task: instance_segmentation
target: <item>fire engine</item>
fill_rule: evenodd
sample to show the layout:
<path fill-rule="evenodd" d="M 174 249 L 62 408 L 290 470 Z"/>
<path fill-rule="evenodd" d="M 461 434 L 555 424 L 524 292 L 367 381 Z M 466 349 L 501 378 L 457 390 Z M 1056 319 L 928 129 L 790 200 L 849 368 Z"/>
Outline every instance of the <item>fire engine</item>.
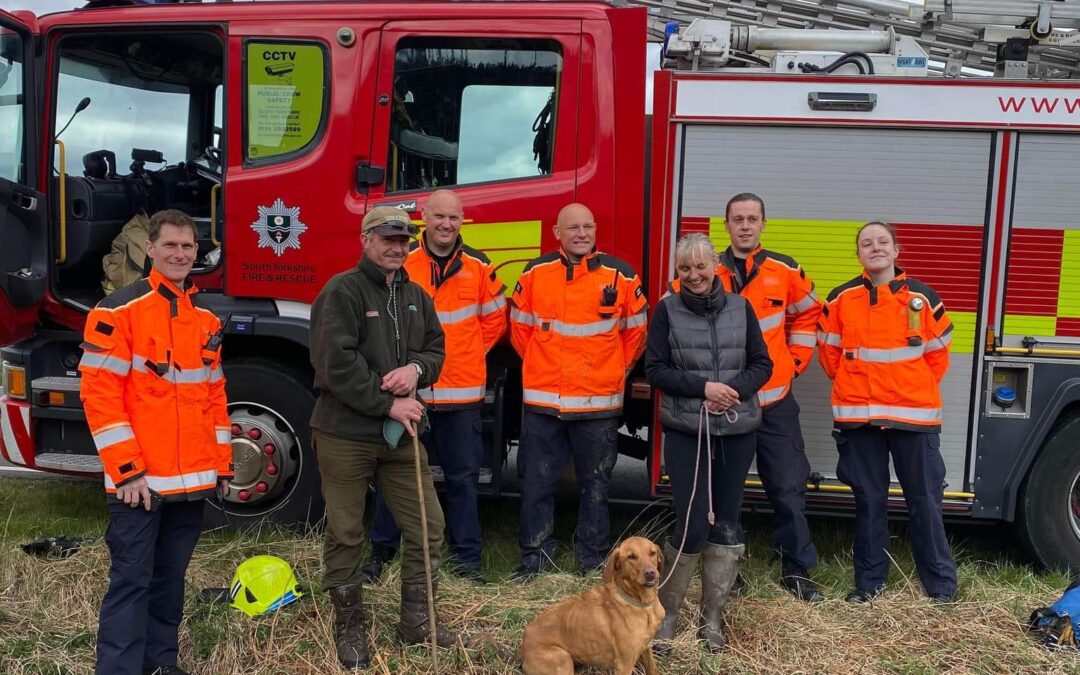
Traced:
<path fill-rule="evenodd" d="M 598 246 L 634 264 L 655 301 L 672 275 L 672 245 L 682 233 L 701 230 L 725 247 L 724 206 L 728 196 L 749 190 L 764 197 L 769 218 L 763 244 L 800 260 L 821 294 L 858 273 L 853 234 L 866 219 L 886 219 L 898 229 L 904 269 L 938 289 L 955 323 L 941 447 L 947 465 L 946 510 L 956 518 L 1016 524 L 1041 561 L 1080 569 L 1080 193 L 1073 183 L 1080 167 L 1079 33 L 1080 2 L 958 0 L 917 5 L 893 0 L 637 0 L 637 8 L 588 2 L 405 2 L 177 3 L 95 0 L 83 9 L 36 18 L 27 12 L 0 13 L 0 339 L 3 368 L 0 453 L 12 465 L 89 476 L 102 470 L 81 410 L 77 368 L 85 313 L 107 292 L 102 261 L 117 240 L 120 259 L 140 271 L 139 247 L 116 236 L 139 215 L 169 206 L 193 213 L 199 226 L 198 300 L 221 316 L 237 474 L 231 495 L 214 505 L 219 521 L 304 523 L 321 517 L 317 466 L 307 423 L 314 399 L 307 349 L 310 304 L 326 279 L 357 261 L 359 219 L 372 205 L 395 204 L 417 214 L 430 190 L 453 186 L 466 204 L 465 241 L 487 252 L 510 288 L 526 261 L 557 246 L 551 228 L 558 209 L 574 200 L 590 205 L 599 223 Z M 827 380 L 816 364 L 795 383 L 813 474 L 807 501 L 814 512 L 850 511 L 850 491 L 836 479 Z M 484 412 L 491 494 L 502 491 L 501 469 L 519 434 L 521 366 L 505 345 L 490 353 L 490 384 Z M 647 460 L 653 498 L 667 489 L 654 395 L 638 371 L 628 379 L 620 451 Z M 662 46 L 664 68 L 654 74 L 652 115 L 646 115 L 646 53 L 648 40 Z M 751 475 L 747 498 L 760 504 L 763 492 Z M 902 493 L 896 488 L 891 506 L 902 513 Z"/>

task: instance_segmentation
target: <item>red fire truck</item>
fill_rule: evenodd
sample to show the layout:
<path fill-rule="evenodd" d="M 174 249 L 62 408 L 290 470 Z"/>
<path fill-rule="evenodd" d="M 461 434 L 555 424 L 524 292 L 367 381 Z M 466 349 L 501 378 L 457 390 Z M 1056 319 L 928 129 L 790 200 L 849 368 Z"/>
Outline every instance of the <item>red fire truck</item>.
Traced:
<path fill-rule="evenodd" d="M 137 215 L 170 206 L 193 213 L 199 226 L 198 301 L 222 317 L 237 476 L 232 494 L 215 508 L 233 524 L 268 518 L 285 524 L 318 520 L 322 507 L 307 421 L 314 399 L 307 353 L 309 304 L 326 280 L 358 259 L 358 221 L 372 205 L 394 204 L 416 213 L 431 189 L 453 186 L 466 204 L 465 241 L 487 252 L 510 287 L 526 261 L 556 246 L 550 227 L 559 208 L 572 200 L 589 204 L 599 222 L 598 246 L 634 264 L 655 301 L 672 275 L 672 244 L 682 232 L 704 231 L 725 247 L 724 204 L 731 194 L 750 190 L 765 197 L 769 219 L 763 244 L 799 259 L 822 293 L 857 274 L 853 234 L 864 220 L 886 218 L 899 230 L 904 268 L 938 288 L 957 326 L 948 378 L 942 450 L 947 466 L 946 509 L 957 518 L 1016 523 L 1041 561 L 1080 569 L 1080 191 L 1072 183 L 1080 168 L 1080 88 L 1073 84 L 1080 62 L 1069 46 L 1076 3 L 1008 3 L 996 2 L 994 17 L 981 16 L 978 0 L 912 5 L 891 0 L 757 0 L 656 2 L 652 9 L 560 2 L 131 4 L 112 0 L 45 17 L 0 12 L 0 338 L 4 389 L 0 404 L 0 453 L 8 463 L 74 475 L 101 473 L 78 398 L 79 342 L 85 315 L 110 286 L 101 261 L 109 252 L 137 268 L 142 256 L 112 243 Z M 826 378 L 815 364 L 795 385 L 814 474 L 807 501 L 815 512 L 850 510 L 850 492 L 836 478 Z M 520 410 L 520 366 L 506 347 L 493 351 L 484 420 L 494 494 L 501 492 L 501 467 L 517 439 Z M 628 382 L 620 451 L 648 460 L 653 496 L 667 491 L 653 394 L 638 372 Z M 652 117 L 646 116 L 646 43 L 664 39 L 664 68 L 655 74 Z M 749 480 L 748 499 L 761 503 L 760 483 Z M 964 25 L 994 20 L 993 30 Z"/>

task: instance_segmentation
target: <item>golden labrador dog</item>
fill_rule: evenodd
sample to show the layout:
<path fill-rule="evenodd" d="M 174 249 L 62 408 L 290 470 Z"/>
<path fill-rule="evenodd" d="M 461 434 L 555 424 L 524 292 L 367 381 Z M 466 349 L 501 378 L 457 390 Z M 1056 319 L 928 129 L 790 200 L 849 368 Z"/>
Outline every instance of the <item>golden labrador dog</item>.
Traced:
<path fill-rule="evenodd" d="M 616 675 L 630 675 L 639 659 L 647 675 L 656 675 L 658 671 L 649 645 L 665 614 L 657 594 L 663 566 L 663 554 L 658 546 L 643 537 L 631 537 L 622 542 L 608 557 L 601 585 L 562 601 L 541 613 L 525 630 L 521 649 L 522 663 L 526 675 L 573 675 L 575 663 L 614 669 Z"/>

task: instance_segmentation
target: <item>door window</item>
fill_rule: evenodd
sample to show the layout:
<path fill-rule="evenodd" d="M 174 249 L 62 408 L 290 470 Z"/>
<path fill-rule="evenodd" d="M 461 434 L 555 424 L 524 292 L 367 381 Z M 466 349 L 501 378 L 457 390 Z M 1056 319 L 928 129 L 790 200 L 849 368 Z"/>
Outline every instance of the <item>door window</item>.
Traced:
<path fill-rule="evenodd" d="M 551 172 L 559 78 L 563 66 L 559 43 L 550 40 L 453 38 L 415 38 L 402 39 L 396 50 L 388 164 L 388 192 L 399 192 L 542 176 Z"/>
<path fill-rule="evenodd" d="M 23 182 L 24 152 L 23 142 L 25 119 L 23 68 L 22 58 L 23 42 L 21 35 L 0 26 L 0 177 L 14 182 Z"/>
<path fill-rule="evenodd" d="M 297 156 L 317 140 L 324 122 L 327 93 L 326 53 L 322 45 L 287 42 L 250 41 L 246 43 L 245 62 L 245 160 L 256 161 Z"/>

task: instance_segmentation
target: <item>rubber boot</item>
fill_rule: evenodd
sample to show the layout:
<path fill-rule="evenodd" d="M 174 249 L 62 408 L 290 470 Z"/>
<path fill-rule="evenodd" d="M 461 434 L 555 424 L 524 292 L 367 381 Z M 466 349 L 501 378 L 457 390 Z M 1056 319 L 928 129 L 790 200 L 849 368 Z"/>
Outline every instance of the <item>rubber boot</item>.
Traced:
<path fill-rule="evenodd" d="M 714 653 L 721 651 L 725 644 L 721 619 L 722 611 L 730 598 L 730 593 L 740 569 L 746 545 L 721 545 L 706 543 L 703 553 L 702 586 L 702 613 L 699 637 L 707 642 L 709 649 Z"/>
<path fill-rule="evenodd" d="M 665 542 L 663 552 L 665 561 L 671 561 L 674 567 L 666 581 L 660 588 L 658 595 L 665 612 L 665 616 L 653 638 L 652 649 L 657 656 L 668 656 L 673 649 L 672 641 L 675 635 L 678 618 L 689 584 L 702 554 L 678 554 L 669 542 Z"/>
<path fill-rule="evenodd" d="M 400 621 L 398 627 L 398 637 L 405 645 L 416 645 L 430 642 L 430 629 L 428 612 L 426 587 L 425 583 L 413 584 L 402 583 Z M 458 634 L 444 627 L 436 610 L 437 636 L 437 643 L 439 647 L 449 648 L 455 646 L 458 641 Z M 463 644 L 467 645 L 467 640 L 462 640 Z"/>
<path fill-rule="evenodd" d="M 345 669 L 366 668 L 370 662 L 370 657 L 366 631 L 364 624 L 364 607 L 362 597 L 362 588 L 360 584 L 349 584 L 330 589 L 330 597 L 334 612 L 334 634 L 338 660 Z"/>

